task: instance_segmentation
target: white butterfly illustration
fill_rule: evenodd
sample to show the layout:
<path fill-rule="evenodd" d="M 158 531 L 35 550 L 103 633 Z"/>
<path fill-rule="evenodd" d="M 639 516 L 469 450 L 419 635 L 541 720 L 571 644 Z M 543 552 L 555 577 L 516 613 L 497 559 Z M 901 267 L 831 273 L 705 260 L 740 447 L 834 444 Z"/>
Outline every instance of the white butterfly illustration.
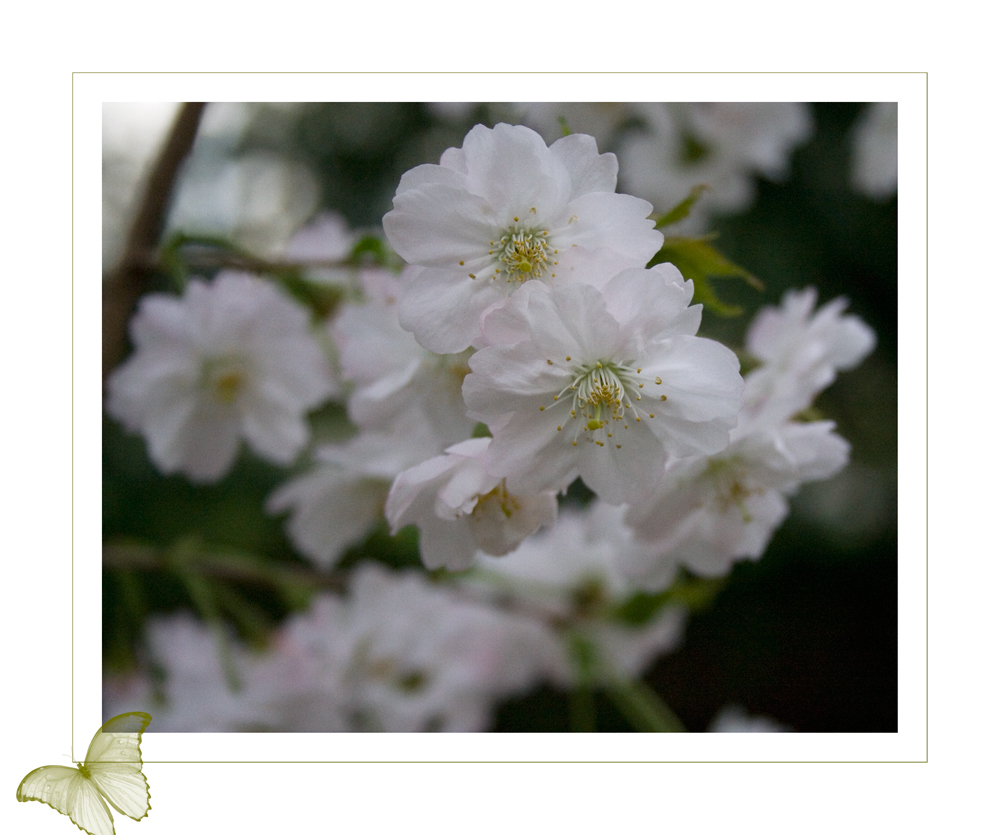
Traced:
<path fill-rule="evenodd" d="M 45 803 L 71 819 L 78 827 L 91 835 L 114 835 L 113 819 L 105 799 L 120 813 L 139 821 L 150 811 L 150 797 L 148 784 L 141 770 L 142 763 L 140 748 L 141 734 L 151 721 L 150 715 L 140 712 L 121 714 L 109 720 L 96 733 L 88 749 L 85 760 L 75 768 L 53 765 L 36 768 L 23 779 L 17 790 L 17 801 L 36 800 Z"/>

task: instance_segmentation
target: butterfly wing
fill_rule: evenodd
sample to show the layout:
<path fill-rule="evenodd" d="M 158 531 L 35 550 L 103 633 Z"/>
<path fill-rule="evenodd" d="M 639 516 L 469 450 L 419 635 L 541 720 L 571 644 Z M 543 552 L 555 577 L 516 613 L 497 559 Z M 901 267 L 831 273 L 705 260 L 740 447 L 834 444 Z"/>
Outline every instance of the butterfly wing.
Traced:
<path fill-rule="evenodd" d="M 85 764 L 91 780 L 116 810 L 136 820 L 146 817 L 151 807 L 148 784 L 141 770 L 142 763 L 140 750 L 141 734 L 151 721 L 149 714 L 136 712 L 119 715 L 106 722 L 95 735 L 88 749 Z"/>
<path fill-rule="evenodd" d="M 22 801 L 35 800 L 45 803 L 71 819 L 78 827 L 91 835 L 114 835 L 113 820 L 109 809 L 102 799 L 96 787 L 77 769 L 64 766 L 45 766 L 30 772 L 22 781 L 17 790 L 17 800 Z"/>

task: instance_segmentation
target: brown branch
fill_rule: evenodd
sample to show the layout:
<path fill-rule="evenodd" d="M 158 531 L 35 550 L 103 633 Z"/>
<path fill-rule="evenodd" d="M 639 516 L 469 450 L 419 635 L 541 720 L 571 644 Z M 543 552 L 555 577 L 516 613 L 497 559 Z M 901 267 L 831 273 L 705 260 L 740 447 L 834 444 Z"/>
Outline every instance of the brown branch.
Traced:
<path fill-rule="evenodd" d="M 118 264 L 104 282 L 103 295 L 102 373 L 104 377 L 117 365 L 124 353 L 127 323 L 151 271 L 147 255 L 158 244 L 168 204 L 180 166 L 192 147 L 205 104 L 201 102 L 190 102 L 182 105 L 169 135 L 149 176 L 126 240 L 125 250 Z"/>

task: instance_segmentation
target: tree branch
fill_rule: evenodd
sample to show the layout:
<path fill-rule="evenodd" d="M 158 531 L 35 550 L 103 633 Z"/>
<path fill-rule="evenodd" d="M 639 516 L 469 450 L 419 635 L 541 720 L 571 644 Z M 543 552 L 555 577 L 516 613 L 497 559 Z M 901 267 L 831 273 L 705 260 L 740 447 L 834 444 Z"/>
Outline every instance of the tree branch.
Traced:
<path fill-rule="evenodd" d="M 138 299 L 145 288 L 147 278 L 152 270 L 148 262 L 148 252 L 156 247 L 161 233 L 168 204 L 180 166 L 192 147 L 204 108 L 205 102 L 188 102 L 182 106 L 161 152 L 148 178 L 139 207 L 130 228 L 122 258 L 103 284 L 103 296 L 102 373 L 104 377 L 117 365 L 124 353 L 127 323 Z"/>

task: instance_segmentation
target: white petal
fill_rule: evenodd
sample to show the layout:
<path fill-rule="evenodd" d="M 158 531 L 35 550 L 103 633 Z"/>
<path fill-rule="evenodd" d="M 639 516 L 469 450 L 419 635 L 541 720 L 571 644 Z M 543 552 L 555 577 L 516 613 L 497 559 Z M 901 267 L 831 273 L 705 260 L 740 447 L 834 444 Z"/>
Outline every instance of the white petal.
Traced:
<path fill-rule="evenodd" d="M 605 446 L 591 442 L 579 441 L 579 470 L 584 483 L 605 502 L 615 505 L 642 500 L 650 495 L 663 476 L 666 455 L 663 444 L 641 423 L 629 422 L 629 429 L 615 428 L 612 437 L 598 438 Z M 604 430 L 597 430 L 593 434 L 596 438 Z"/>
<path fill-rule="evenodd" d="M 560 229 L 559 240 L 566 245 L 575 245 L 589 249 L 608 248 L 628 256 L 632 262 L 629 266 L 644 267 L 663 245 L 663 234 L 654 228 L 654 222 L 649 216 L 654 207 L 646 201 L 630 195 L 599 192 L 592 192 L 577 197 L 566 208 L 567 221 L 570 216 L 578 218 L 564 231 Z"/>
<path fill-rule="evenodd" d="M 412 333 L 421 346 L 437 353 L 459 353 L 480 340 L 480 315 L 493 303 L 504 298 L 505 294 L 497 284 L 487 279 L 471 279 L 465 274 L 427 268 L 413 270 L 407 274 L 399 304 L 399 318 L 401 326 Z"/>
<path fill-rule="evenodd" d="M 383 226 L 389 242 L 395 251 L 410 264 L 460 270 L 459 261 L 480 258 L 486 254 L 500 222 L 510 222 L 503 218 L 498 218 L 494 207 L 482 197 L 460 189 L 437 185 L 429 185 L 397 194 L 393 202 L 394 208 L 383 219 Z"/>
<path fill-rule="evenodd" d="M 568 198 L 570 200 L 589 192 L 614 192 L 616 187 L 618 168 L 617 158 L 611 153 L 600 154 L 595 139 L 591 136 L 583 134 L 573 134 L 557 140 L 550 146 L 551 153 L 559 159 L 566 168 L 572 181 L 572 190 Z"/>

